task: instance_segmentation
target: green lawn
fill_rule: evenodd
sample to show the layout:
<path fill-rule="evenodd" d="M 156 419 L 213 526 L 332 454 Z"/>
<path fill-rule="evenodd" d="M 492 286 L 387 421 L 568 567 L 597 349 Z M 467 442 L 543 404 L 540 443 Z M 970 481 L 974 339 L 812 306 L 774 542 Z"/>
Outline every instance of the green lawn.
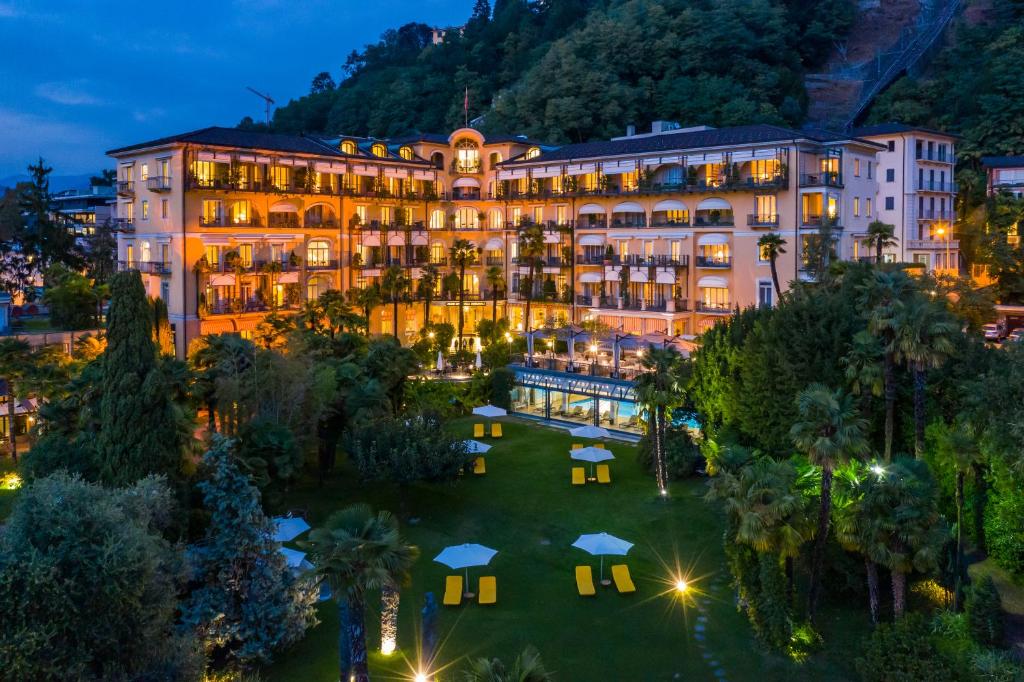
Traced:
<path fill-rule="evenodd" d="M 431 560 L 445 545 L 476 541 L 500 550 L 488 569 L 471 570 L 471 582 L 485 571 L 498 577 L 498 606 L 470 604 L 440 612 L 440 665 L 450 666 L 438 680 L 454 680 L 467 657 L 496 656 L 510 661 L 528 642 L 534 644 L 560 680 L 715 680 L 714 666 L 730 680 L 853 679 L 851 653 L 864 630 L 863 617 L 826 610 L 821 616 L 829 649 L 802 666 L 763 652 L 755 643 L 746 620 L 734 607 L 722 552 L 720 517 L 700 499 L 705 489 L 702 478 L 673 485 L 669 501 L 656 499 L 654 482 L 635 463 L 635 447 L 611 440 L 613 485 L 574 489 L 569 486 L 571 437 L 566 432 L 515 419 L 504 419 L 505 437 L 487 455 L 488 474 L 449 486 L 413 486 L 408 492 L 403 533 L 421 549 L 421 557 L 413 568 L 412 585 L 403 591 L 398 653 L 386 659 L 374 653 L 370 662 L 375 679 L 409 679 L 407 658 L 415 661 L 418 614 L 425 591 L 433 591 L 439 602 L 447 569 Z M 569 546 L 580 533 L 606 531 L 636 543 L 627 559 L 639 591 L 626 597 L 601 587 L 596 598 L 577 597 L 572 567 L 583 562 L 598 567 L 598 559 Z M 263 675 L 269 680 L 337 680 L 336 655 L 337 621 L 332 604 L 320 607 L 321 624 Z M 287 506 L 308 508 L 313 525 L 334 510 L 359 500 L 396 511 L 401 508 L 393 486 L 362 486 L 344 465 L 334 481 L 321 490 L 311 483 L 292 492 Z M 678 563 L 701 591 L 702 611 L 692 603 L 684 609 L 667 590 L 667 582 Z M 372 616 L 368 628 L 371 651 L 379 644 L 379 626 Z M 472 423 L 463 419 L 456 426 L 469 437 Z"/>

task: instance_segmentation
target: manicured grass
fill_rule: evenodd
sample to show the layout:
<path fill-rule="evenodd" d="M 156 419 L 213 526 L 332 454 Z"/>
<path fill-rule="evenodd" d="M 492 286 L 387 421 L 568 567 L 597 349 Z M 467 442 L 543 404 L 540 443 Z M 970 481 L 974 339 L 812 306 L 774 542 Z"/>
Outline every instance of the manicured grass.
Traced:
<path fill-rule="evenodd" d="M 656 498 L 654 481 L 636 463 L 635 447 L 615 441 L 606 442 L 617 458 L 611 464 L 613 485 L 571 489 L 568 449 L 573 440 L 567 432 L 516 419 L 503 419 L 505 438 L 492 442 L 485 478 L 470 477 L 452 486 L 416 485 L 407 490 L 402 523 L 403 533 L 422 550 L 409 587 L 403 589 L 398 652 L 387 659 L 373 652 L 370 666 L 375 679 L 409 679 L 410 661 L 415 662 L 419 613 L 425 591 L 432 591 L 440 604 L 444 578 L 451 571 L 431 559 L 446 545 L 477 541 L 500 550 L 487 569 L 470 569 L 473 592 L 480 574 L 498 577 L 498 605 L 489 608 L 473 604 L 441 609 L 439 666 L 449 666 L 438 680 L 457 680 L 467 657 L 498 657 L 510 662 L 526 644 L 534 644 L 559 680 L 714 680 L 712 661 L 724 670 L 726 680 L 851 680 L 854 645 L 864 631 L 860 616 L 826 610 L 820 619 L 830 648 L 801 666 L 757 647 L 745 618 L 736 611 L 721 545 L 721 519 L 703 500 L 703 478 L 674 484 L 668 501 Z M 577 597 L 572 567 L 587 563 L 598 569 L 598 559 L 569 546 L 580 533 L 606 531 L 636 544 L 624 561 L 630 568 L 639 592 L 620 596 L 611 588 L 600 588 L 596 598 Z M 361 484 L 345 465 L 323 489 L 309 482 L 290 493 L 287 506 L 308 508 L 313 526 L 333 511 L 358 501 L 398 512 L 402 509 L 395 486 Z M 267 680 L 336 680 L 337 619 L 332 603 L 320 607 L 322 624 L 263 674 Z M 707 615 L 703 645 L 697 635 L 700 611 L 691 603 L 684 609 L 670 592 L 669 582 L 677 563 L 694 582 Z M 379 645 L 379 626 L 375 613 L 368 620 L 371 652 Z M 455 426 L 469 438 L 472 421 L 463 419 Z"/>

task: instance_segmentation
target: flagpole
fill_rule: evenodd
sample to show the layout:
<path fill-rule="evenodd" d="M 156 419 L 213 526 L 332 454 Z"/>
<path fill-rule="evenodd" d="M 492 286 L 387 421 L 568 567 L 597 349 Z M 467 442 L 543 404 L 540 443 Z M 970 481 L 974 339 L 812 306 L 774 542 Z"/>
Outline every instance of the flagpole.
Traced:
<path fill-rule="evenodd" d="M 465 89 L 464 104 L 464 118 L 465 122 L 464 127 L 468 127 L 468 85 Z"/>

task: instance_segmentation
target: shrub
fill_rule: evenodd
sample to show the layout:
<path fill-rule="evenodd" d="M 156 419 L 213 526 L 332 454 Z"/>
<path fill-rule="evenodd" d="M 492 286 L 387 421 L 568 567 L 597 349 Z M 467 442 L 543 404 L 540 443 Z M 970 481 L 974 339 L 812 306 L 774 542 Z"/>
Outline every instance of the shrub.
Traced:
<path fill-rule="evenodd" d="M 405 410 L 411 413 L 434 412 L 446 417 L 456 416 L 465 413 L 464 403 L 466 390 L 464 385 L 446 381 L 424 380 L 415 380 L 408 383 L 405 390 Z"/>
<path fill-rule="evenodd" d="M 1024 575 L 1024 492 L 1011 489 L 992 497 L 988 505 L 984 523 L 988 553 L 1001 567 L 1017 575 Z"/>
<path fill-rule="evenodd" d="M 694 443 L 687 430 L 671 428 L 666 431 L 665 442 L 665 460 L 667 473 L 670 480 L 682 479 L 693 475 L 703 459 L 699 447 Z M 637 457 L 640 464 L 647 470 L 653 472 L 654 468 L 654 438 L 649 434 L 645 434 L 640 440 Z"/>
<path fill-rule="evenodd" d="M 299 476 L 303 463 L 303 454 L 290 430 L 286 427 L 270 420 L 256 419 L 244 425 L 240 430 L 237 456 L 243 469 L 252 477 L 254 483 L 261 489 L 266 488 L 277 481 L 285 483 Z"/>
<path fill-rule="evenodd" d="M 511 408 L 511 392 L 514 386 L 515 377 L 512 371 L 504 367 L 500 367 L 493 370 L 490 374 L 490 403 L 496 406 L 507 410 Z"/>
<path fill-rule="evenodd" d="M 948 657 L 940 652 L 933 641 L 926 620 L 919 614 L 909 614 L 892 623 L 881 624 L 865 642 L 861 656 L 856 659 L 856 668 L 863 682 L 952 682 L 961 679 Z"/>
<path fill-rule="evenodd" d="M 972 639 L 979 644 L 985 646 L 998 646 L 1002 643 L 1004 628 L 1004 617 L 999 594 L 991 577 L 986 576 L 969 587 L 967 591 L 965 603 L 965 610 L 970 634 Z"/>

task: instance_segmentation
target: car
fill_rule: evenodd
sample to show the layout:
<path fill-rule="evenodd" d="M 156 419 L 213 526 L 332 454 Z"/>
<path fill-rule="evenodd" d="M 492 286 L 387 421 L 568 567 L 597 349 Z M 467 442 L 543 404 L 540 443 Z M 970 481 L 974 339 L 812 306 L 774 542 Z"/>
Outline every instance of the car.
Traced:
<path fill-rule="evenodd" d="M 1018 343 L 1024 340 L 1024 327 L 1017 327 L 1011 331 L 1006 340 L 1007 342 Z"/>
<path fill-rule="evenodd" d="M 1001 331 L 1000 326 L 994 323 L 988 323 L 983 325 L 983 330 L 984 338 L 989 341 L 998 341 L 1001 337 Z"/>

